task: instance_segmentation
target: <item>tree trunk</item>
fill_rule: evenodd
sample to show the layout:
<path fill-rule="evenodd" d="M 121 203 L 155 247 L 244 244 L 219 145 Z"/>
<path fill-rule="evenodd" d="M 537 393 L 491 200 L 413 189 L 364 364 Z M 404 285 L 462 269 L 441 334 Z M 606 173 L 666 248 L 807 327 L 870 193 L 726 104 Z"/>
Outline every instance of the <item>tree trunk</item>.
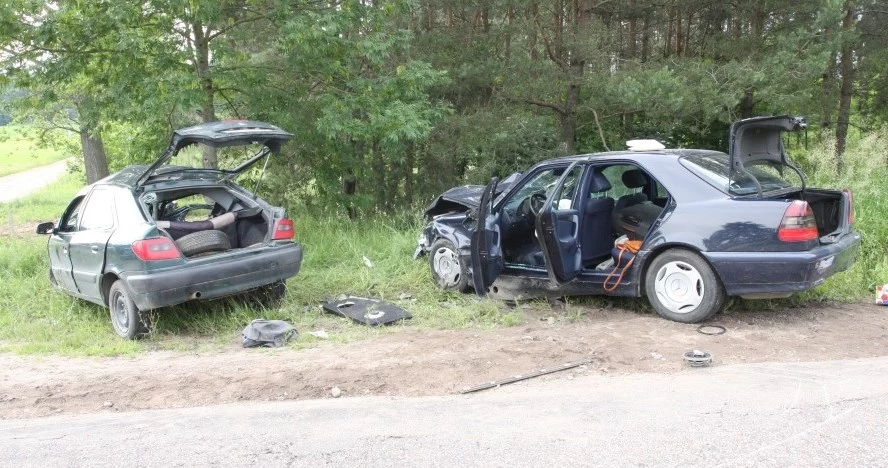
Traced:
<path fill-rule="evenodd" d="M 84 160 L 85 171 L 87 178 L 87 183 L 91 184 L 109 175 L 107 159 L 101 135 L 97 132 L 91 132 L 85 128 L 81 128 L 79 132 Z"/>
<path fill-rule="evenodd" d="M 755 104 L 754 97 L 754 88 L 748 88 L 744 90 L 744 96 L 742 104 L 741 113 L 741 117 L 745 119 L 753 116 Z"/>
<path fill-rule="evenodd" d="M 635 6 L 635 0 L 630 0 L 629 5 L 628 31 L 627 46 L 627 57 L 631 59 L 636 57 L 637 41 L 637 20 Z"/>
<path fill-rule="evenodd" d="M 195 63 L 195 69 L 199 79 L 200 86 L 202 93 L 202 100 L 200 114 L 201 119 L 203 123 L 214 122 L 216 119 L 214 100 L 215 89 L 210 70 L 209 59 L 210 61 L 209 40 L 201 24 L 197 23 L 191 26 L 194 32 L 196 60 Z M 215 169 L 218 167 L 217 154 L 215 148 L 203 146 L 203 164 L 205 168 Z"/>
<path fill-rule="evenodd" d="M 405 182 L 405 201 L 408 206 L 412 206 L 413 200 L 413 172 L 415 164 L 415 148 L 416 144 L 411 141 L 406 144 L 405 152 L 406 151 Z"/>
<path fill-rule="evenodd" d="M 843 154 L 845 149 L 850 116 L 850 107 L 853 93 L 854 67 L 853 46 L 846 37 L 841 50 L 840 66 L 841 78 L 839 109 L 836 124 L 836 139 L 835 154 L 837 171 L 841 173 L 843 169 Z M 849 0 L 845 2 L 846 13 L 842 22 L 843 35 L 848 35 L 855 25 L 853 3 Z"/>

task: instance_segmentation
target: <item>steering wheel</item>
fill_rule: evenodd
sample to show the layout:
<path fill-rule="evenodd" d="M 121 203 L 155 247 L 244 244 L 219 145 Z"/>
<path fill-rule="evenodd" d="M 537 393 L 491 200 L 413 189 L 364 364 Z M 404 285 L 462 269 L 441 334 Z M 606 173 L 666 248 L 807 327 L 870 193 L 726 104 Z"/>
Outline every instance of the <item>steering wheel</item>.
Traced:
<path fill-rule="evenodd" d="M 208 210 L 213 208 L 213 205 L 203 204 L 198 204 L 194 205 L 188 205 L 178 208 L 173 211 L 169 213 L 165 214 L 164 218 L 169 221 L 184 221 L 188 213 L 193 210 L 206 209 Z"/>
<path fill-rule="evenodd" d="M 529 198 L 529 207 L 531 212 L 534 216 L 538 216 L 540 212 L 545 204 L 547 198 L 544 192 L 537 192 L 532 194 Z"/>

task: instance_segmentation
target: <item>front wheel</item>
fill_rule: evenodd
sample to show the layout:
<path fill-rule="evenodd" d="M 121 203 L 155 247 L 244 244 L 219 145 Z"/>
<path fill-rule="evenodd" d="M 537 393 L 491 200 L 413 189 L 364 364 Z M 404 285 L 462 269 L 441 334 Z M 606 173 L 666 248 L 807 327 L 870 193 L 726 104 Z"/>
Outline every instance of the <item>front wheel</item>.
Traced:
<path fill-rule="evenodd" d="M 466 265 L 461 261 L 458 249 L 449 241 L 445 239 L 437 239 L 431 246 L 429 254 L 431 272 L 433 279 L 441 289 L 465 292 L 468 290 L 468 278 Z"/>
<path fill-rule="evenodd" d="M 726 295 L 719 279 L 710 265 L 696 253 L 682 249 L 672 249 L 661 254 L 652 261 L 645 278 L 645 290 L 648 298 L 658 315 L 667 319 L 683 323 L 695 323 L 703 321 L 711 317 L 721 310 L 725 302 Z"/>
<path fill-rule="evenodd" d="M 150 319 L 147 313 L 141 311 L 131 299 L 122 281 L 118 280 L 114 282 L 109 291 L 109 298 L 108 302 L 110 313 L 112 323 L 116 333 L 123 338 L 133 340 L 148 334 L 150 325 Z"/>

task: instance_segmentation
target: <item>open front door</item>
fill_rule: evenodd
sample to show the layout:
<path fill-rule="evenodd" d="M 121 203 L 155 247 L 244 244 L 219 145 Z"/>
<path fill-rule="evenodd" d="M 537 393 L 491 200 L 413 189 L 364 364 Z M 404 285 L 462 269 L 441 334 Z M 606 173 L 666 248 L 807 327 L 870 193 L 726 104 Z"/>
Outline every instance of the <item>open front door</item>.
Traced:
<path fill-rule="evenodd" d="M 580 237 L 579 231 L 581 218 L 579 208 L 580 200 L 577 193 L 584 167 L 574 162 L 561 176 L 539 213 L 536 222 L 536 232 L 544 254 L 550 278 L 554 282 L 559 285 L 573 280 L 582 268 L 582 258 L 579 241 Z"/>
<path fill-rule="evenodd" d="M 495 280 L 503 269 L 502 242 L 499 225 L 500 217 L 499 213 L 492 213 L 492 207 L 498 179 L 493 177 L 482 193 L 478 210 L 476 227 L 472 233 L 472 240 L 470 245 L 473 284 L 476 292 L 479 296 L 485 296 L 488 288 Z"/>

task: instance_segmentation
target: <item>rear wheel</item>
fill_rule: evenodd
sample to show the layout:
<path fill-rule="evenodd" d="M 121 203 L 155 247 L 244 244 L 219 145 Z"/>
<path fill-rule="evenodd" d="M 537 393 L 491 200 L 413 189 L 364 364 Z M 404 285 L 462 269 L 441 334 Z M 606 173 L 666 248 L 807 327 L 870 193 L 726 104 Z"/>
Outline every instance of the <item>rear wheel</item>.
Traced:
<path fill-rule="evenodd" d="M 682 249 L 673 249 L 665 252 L 655 258 L 648 269 L 645 279 L 645 290 L 649 301 L 660 316 L 670 320 L 685 323 L 695 323 L 703 321 L 711 317 L 721 310 L 725 302 L 726 295 L 719 279 L 709 264 L 696 253 Z"/>
<path fill-rule="evenodd" d="M 468 283 L 467 268 L 460 259 L 458 250 L 450 241 L 443 239 L 437 239 L 431 246 L 429 254 L 431 272 L 433 279 L 441 289 L 464 292 L 468 290 Z"/>
<path fill-rule="evenodd" d="M 109 309 L 112 323 L 116 333 L 123 338 L 132 340 L 139 338 L 149 333 L 150 319 L 147 313 L 141 311 L 132 300 L 120 279 L 114 282 L 109 291 Z"/>

